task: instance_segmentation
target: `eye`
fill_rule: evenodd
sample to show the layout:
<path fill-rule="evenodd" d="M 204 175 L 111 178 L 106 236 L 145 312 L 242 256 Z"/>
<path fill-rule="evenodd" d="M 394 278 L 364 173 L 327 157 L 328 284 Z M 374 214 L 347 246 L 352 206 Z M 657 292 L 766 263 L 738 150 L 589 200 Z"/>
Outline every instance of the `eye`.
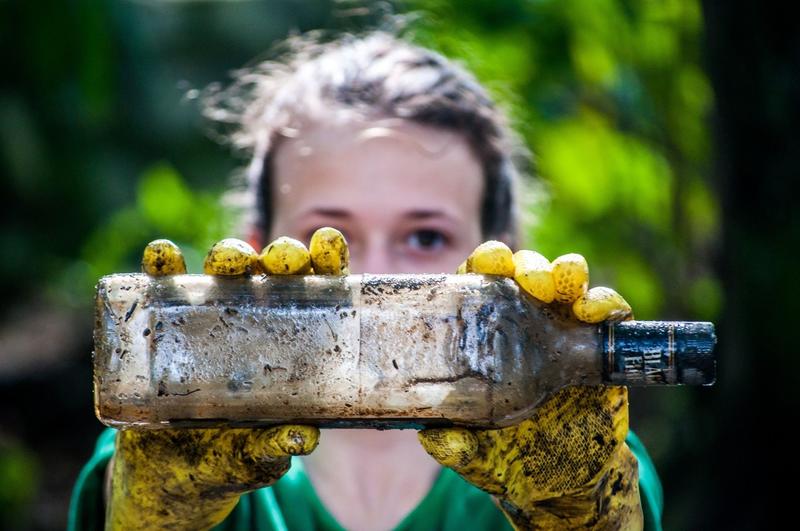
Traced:
<path fill-rule="evenodd" d="M 407 243 L 412 249 L 425 251 L 428 252 L 441 249 L 449 243 L 449 237 L 440 231 L 433 229 L 421 229 L 413 232 L 408 235 Z"/>

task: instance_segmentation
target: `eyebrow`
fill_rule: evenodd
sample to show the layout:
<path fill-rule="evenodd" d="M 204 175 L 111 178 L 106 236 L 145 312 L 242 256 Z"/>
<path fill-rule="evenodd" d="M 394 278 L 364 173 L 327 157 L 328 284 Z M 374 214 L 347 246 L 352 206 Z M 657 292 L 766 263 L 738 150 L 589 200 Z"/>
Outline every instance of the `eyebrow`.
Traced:
<path fill-rule="evenodd" d="M 338 218 L 348 218 L 352 217 L 349 211 L 341 209 L 333 208 L 318 207 L 308 211 L 308 214 L 314 214 L 331 217 Z"/>
<path fill-rule="evenodd" d="M 405 213 L 404 217 L 415 219 L 424 219 L 440 217 L 446 218 L 450 218 L 452 217 L 445 212 L 440 210 L 427 210 L 422 209 L 418 210 L 413 210 Z"/>

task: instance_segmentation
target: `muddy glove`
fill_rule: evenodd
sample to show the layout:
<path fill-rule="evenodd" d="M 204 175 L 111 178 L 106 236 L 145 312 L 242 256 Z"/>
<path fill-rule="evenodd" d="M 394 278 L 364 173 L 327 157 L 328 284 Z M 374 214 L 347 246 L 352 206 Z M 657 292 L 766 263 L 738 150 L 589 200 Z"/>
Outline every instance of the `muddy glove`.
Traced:
<path fill-rule="evenodd" d="M 554 394 L 537 407 L 532 417 L 514 426 L 495 430 L 431 429 L 418 432 L 422 445 L 440 463 L 453 469 L 472 484 L 495 496 L 501 509 L 515 529 L 641 529 L 643 524 L 638 485 L 638 463 L 624 441 L 628 430 L 627 387 L 568 387 Z M 459 268 L 460 273 L 494 274 L 514 278 L 523 290 L 561 312 L 588 323 L 631 318 L 631 309 L 622 297 L 608 288 L 588 289 L 588 265 L 582 256 L 575 254 L 564 255 L 551 262 L 533 251 L 520 251 L 513 255 L 504 244 L 492 241 L 480 245 Z"/>
<path fill-rule="evenodd" d="M 285 425 L 261 429 L 169 429 L 149 431 L 123 430 L 117 434 L 115 456 L 111 465 L 111 491 L 107 511 L 106 529 L 207 529 L 221 522 L 234 508 L 243 493 L 274 484 L 290 467 L 290 456 L 308 454 L 318 445 L 319 431 L 316 427 Z M 301 242 L 287 238 L 279 238 L 266 247 L 259 256 L 246 242 L 232 239 L 224 240 L 214 245 L 205 260 L 204 269 L 205 274 L 237 276 L 263 272 L 269 274 L 307 274 L 313 270 L 318 274 L 347 274 L 349 256 L 343 236 L 335 229 L 323 228 L 314 234 L 310 244 L 311 254 Z M 158 240 L 148 245 L 144 252 L 142 267 L 145 273 L 156 276 L 186 273 L 186 268 L 179 248 L 167 240 Z"/>

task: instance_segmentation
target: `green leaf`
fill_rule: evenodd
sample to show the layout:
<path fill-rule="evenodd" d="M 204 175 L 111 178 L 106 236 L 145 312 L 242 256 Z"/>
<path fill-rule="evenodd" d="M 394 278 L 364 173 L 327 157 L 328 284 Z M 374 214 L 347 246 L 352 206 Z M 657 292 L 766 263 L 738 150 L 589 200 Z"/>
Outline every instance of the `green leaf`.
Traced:
<path fill-rule="evenodd" d="M 191 222 L 195 216 L 192 212 L 194 201 L 193 195 L 175 169 L 164 162 L 153 166 L 142 175 L 138 187 L 137 202 L 138 208 L 145 219 L 166 236 L 172 234 L 184 235 L 187 231 L 187 221 Z"/>

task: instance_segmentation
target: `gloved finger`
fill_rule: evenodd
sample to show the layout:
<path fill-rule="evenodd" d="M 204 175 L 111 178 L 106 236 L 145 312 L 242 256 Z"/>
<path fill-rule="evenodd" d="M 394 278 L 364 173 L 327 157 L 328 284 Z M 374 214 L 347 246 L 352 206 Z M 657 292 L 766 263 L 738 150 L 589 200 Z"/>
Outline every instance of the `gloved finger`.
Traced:
<path fill-rule="evenodd" d="M 513 258 L 515 270 L 514 277 L 516 282 L 528 293 L 542 302 L 549 303 L 554 300 L 556 291 L 553 273 L 553 266 L 544 256 L 536 252 L 527 250 L 521 250 L 514 254 Z"/>
<path fill-rule="evenodd" d="M 287 237 L 279 237 L 264 248 L 259 256 L 259 261 L 263 270 L 266 274 L 283 275 L 292 275 L 307 274 L 311 272 L 311 259 L 309 251 L 303 243 L 297 240 Z"/>
<path fill-rule="evenodd" d="M 195 469 L 200 481 L 213 488 L 213 484 L 222 485 L 238 485 L 241 491 L 250 490 L 273 484 L 288 471 L 290 464 L 290 456 L 308 454 L 316 447 L 319 439 L 319 431 L 316 427 L 283 425 L 264 429 L 253 429 L 243 428 L 211 430 L 217 432 L 206 448 L 203 457 L 197 464 Z"/>
<path fill-rule="evenodd" d="M 258 256 L 254 249 L 247 243 L 241 240 L 233 238 L 228 238 L 220 241 L 213 245 L 205 259 L 203 267 L 204 273 L 209 275 L 236 276 L 249 275 L 258 271 Z"/>
<path fill-rule="evenodd" d="M 470 255 L 466 261 L 466 272 L 471 273 L 497 275 L 512 278 L 514 277 L 514 267 L 513 254 L 506 244 L 498 241 L 490 240 L 479 245 Z"/>
<path fill-rule="evenodd" d="M 464 428 L 435 428 L 418 431 L 418 437 L 424 449 L 438 462 L 457 471 L 461 470 L 469 464 L 476 454 L 479 445 L 478 440 L 474 433 Z"/>
<path fill-rule="evenodd" d="M 206 444 L 198 444 L 195 449 L 203 449 L 203 457 L 197 466 L 198 477 L 209 484 L 231 482 L 246 486 L 246 490 L 274 483 L 289 469 L 291 455 L 307 455 L 317 447 L 319 439 L 319 429 L 313 426 L 295 425 L 282 425 L 264 429 L 252 429 L 244 428 L 209 430 L 211 434 L 201 434 Z"/>
<path fill-rule="evenodd" d="M 159 239 L 148 243 L 144 250 L 141 265 L 143 273 L 153 276 L 162 276 L 180 274 L 186 274 L 186 267 L 184 258 L 178 246 L 169 240 L 165 239 Z"/>
<path fill-rule="evenodd" d="M 572 303 L 587 291 L 589 278 L 588 263 L 582 255 L 574 253 L 570 253 L 557 258 L 552 262 L 553 270 L 553 277 L 555 284 L 555 300 L 564 303 Z"/>
<path fill-rule="evenodd" d="M 312 266 L 315 274 L 326 275 L 349 275 L 349 251 L 347 242 L 342 233 L 336 229 L 331 227 L 324 227 L 315 231 L 310 241 L 309 248 Z"/>
<path fill-rule="evenodd" d="M 509 480 L 509 464 L 513 462 L 520 453 L 517 441 L 517 425 L 506 428 L 483 430 L 469 430 L 462 428 L 429 429 L 418 432 L 418 436 L 425 450 L 442 465 L 451 468 L 472 484 L 492 494 L 500 494 L 504 492 L 504 486 Z"/>
<path fill-rule="evenodd" d="M 614 290 L 606 287 L 594 287 L 576 300 L 572 306 L 573 312 L 578 319 L 584 322 L 591 323 L 597 323 L 608 320 L 613 321 L 620 321 L 632 317 L 632 310 L 630 306 L 624 298 Z"/>
<path fill-rule="evenodd" d="M 241 428 L 140 430 L 122 430 L 118 436 L 117 443 L 126 447 L 127 455 L 136 459 L 155 462 L 170 463 L 178 467 L 201 461 L 212 471 L 211 475 L 219 475 L 219 471 L 228 470 L 235 473 L 239 468 L 246 469 L 255 461 L 287 457 L 295 455 L 306 455 L 315 449 L 319 441 L 319 429 L 313 426 L 297 425 L 281 425 L 262 429 Z"/>
<path fill-rule="evenodd" d="M 289 456 L 307 454 L 314 450 L 320 440 L 318 427 L 283 425 L 264 429 L 234 428 L 206 429 L 121 430 L 117 437 L 118 455 L 144 474 L 143 478 L 156 485 L 167 477 L 178 482 L 187 478 L 199 488 L 212 487 L 216 485 L 239 485 L 242 491 L 247 490 L 276 481 L 289 467 Z"/>
<path fill-rule="evenodd" d="M 259 434 L 259 444 L 262 446 L 264 454 L 273 457 L 284 457 L 300 455 L 306 455 L 312 452 L 318 444 L 320 433 L 318 428 L 313 426 L 299 425 L 283 425 L 270 428 L 265 430 Z"/>

